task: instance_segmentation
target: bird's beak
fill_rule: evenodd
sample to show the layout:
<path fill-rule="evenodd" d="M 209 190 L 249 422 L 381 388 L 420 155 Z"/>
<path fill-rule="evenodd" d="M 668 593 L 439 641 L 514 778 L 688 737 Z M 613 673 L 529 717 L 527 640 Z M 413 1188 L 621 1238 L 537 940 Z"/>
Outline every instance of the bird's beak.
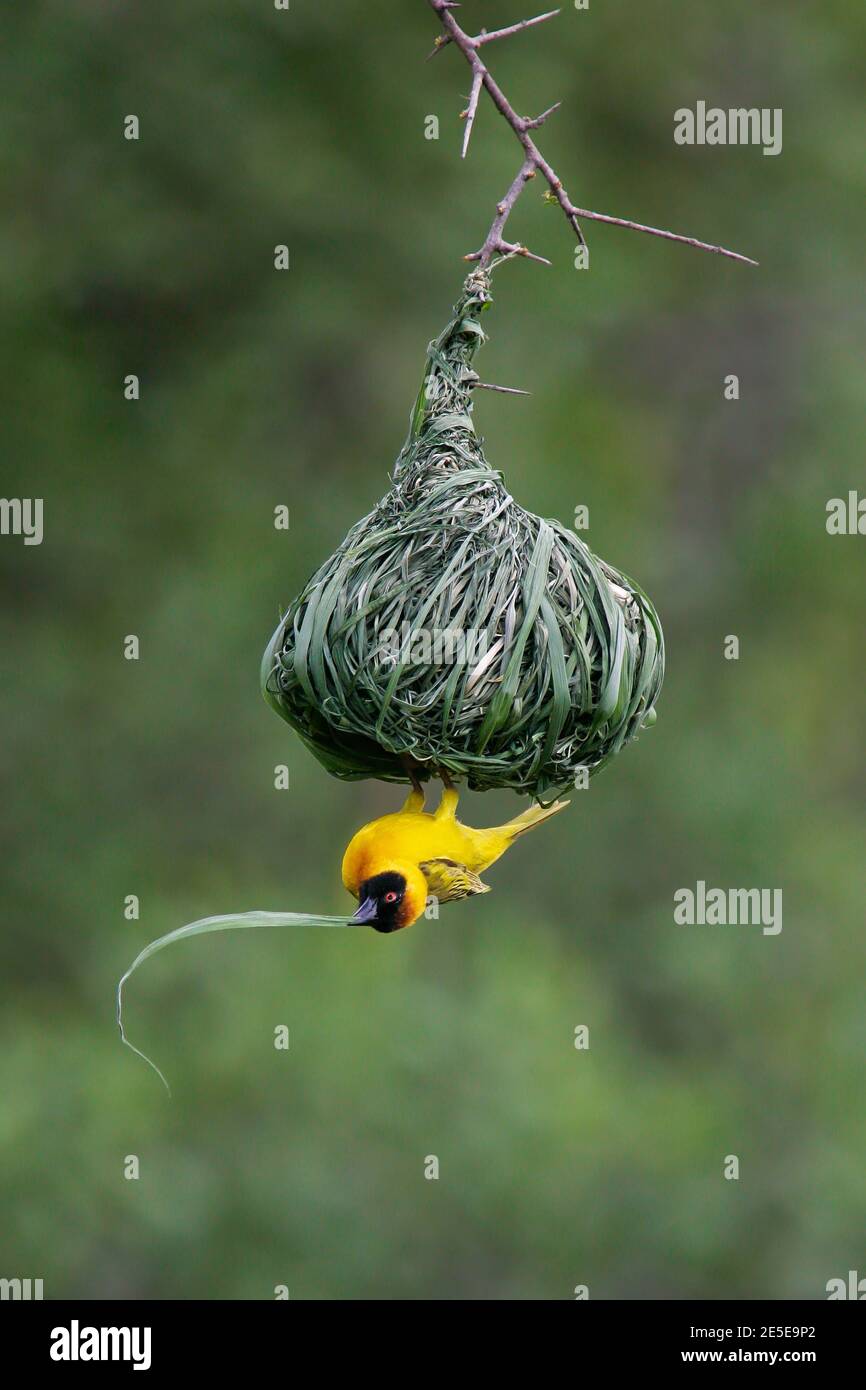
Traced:
<path fill-rule="evenodd" d="M 353 923 L 360 924 L 365 924 L 373 922 L 377 919 L 378 907 L 376 900 L 372 898 L 366 898 L 359 906 L 351 919 Z"/>

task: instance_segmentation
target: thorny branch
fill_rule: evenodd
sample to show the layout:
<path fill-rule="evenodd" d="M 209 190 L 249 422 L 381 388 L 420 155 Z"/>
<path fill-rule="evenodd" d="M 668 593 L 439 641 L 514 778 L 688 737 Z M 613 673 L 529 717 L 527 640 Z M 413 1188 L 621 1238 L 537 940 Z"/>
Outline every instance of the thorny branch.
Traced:
<path fill-rule="evenodd" d="M 482 60 L 480 50 L 490 42 L 509 37 L 558 15 L 558 9 L 501 29 L 471 36 L 464 32 L 450 11 L 457 7 L 454 0 L 427 0 L 443 26 L 444 33 L 439 36 L 431 56 L 452 42 L 461 51 L 471 69 L 472 81 L 469 103 L 463 115 L 466 121 L 462 152 L 466 156 L 482 88 L 486 90 L 496 108 L 512 128 L 523 150 L 524 158 L 518 173 L 497 208 L 493 222 L 481 248 L 464 258 L 486 267 L 496 255 L 522 255 L 546 264 L 551 262 L 528 251 L 527 247 L 504 240 L 504 228 L 512 209 L 527 183 L 540 173 L 548 185 L 547 199 L 558 203 L 581 244 L 585 243 L 580 224 L 582 220 L 596 221 L 637 231 L 687 245 L 751 265 L 758 263 L 739 253 L 680 234 L 652 227 L 638 222 L 577 207 L 573 204 L 555 171 L 540 152 L 531 135 L 560 106 L 559 102 L 533 119 L 518 115 Z"/>

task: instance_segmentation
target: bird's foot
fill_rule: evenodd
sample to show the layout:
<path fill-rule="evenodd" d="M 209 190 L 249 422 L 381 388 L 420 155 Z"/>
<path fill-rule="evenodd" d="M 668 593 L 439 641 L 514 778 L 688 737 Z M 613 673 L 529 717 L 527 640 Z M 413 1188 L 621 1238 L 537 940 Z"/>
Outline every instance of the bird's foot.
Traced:
<path fill-rule="evenodd" d="M 408 759 L 404 759 L 404 763 L 407 773 L 412 784 L 412 789 L 408 795 L 402 807 L 402 813 L 418 813 L 423 811 L 425 803 L 425 792 L 413 764 Z"/>
<path fill-rule="evenodd" d="M 455 819 L 459 796 L 459 790 L 454 784 L 447 770 L 440 768 L 439 775 L 443 784 L 443 790 L 440 802 L 434 814 L 435 820 Z"/>

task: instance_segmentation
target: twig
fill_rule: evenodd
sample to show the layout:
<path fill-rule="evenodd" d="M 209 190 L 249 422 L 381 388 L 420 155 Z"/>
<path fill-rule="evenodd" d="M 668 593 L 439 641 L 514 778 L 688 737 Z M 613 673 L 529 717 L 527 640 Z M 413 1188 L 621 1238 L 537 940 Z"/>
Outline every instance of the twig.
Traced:
<path fill-rule="evenodd" d="M 482 79 L 480 74 L 476 73 L 473 76 L 473 81 L 467 109 L 464 114 L 466 121 L 461 157 L 465 158 L 467 153 L 482 86 Z"/>
<path fill-rule="evenodd" d="M 543 112 L 537 118 L 526 120 L 526 129 L 534 129 L 541 126 L 551 114 L 553 114 L 562 104 L 560 100 L 553 104 L 553 105 Z"/>
<path fill-rule="evenodd" d="M 495 31 L 488 32 L 484 29 L 470 41 L 477 47 L 489 42 L 505 38 L 557 16 L 561 11 L 557 9 L 535 17 Z M 434 47 L 427 59 L 434 57 L 443 48 L 452 42 L 451 35 L 439 35 L 434 42 Z M 441 8 L 450 9 L 459 7 L 458 5 L 450 4 L 445 0 Z"/>
<path fill-rule="evenodd" d="M 531 393 L 522 389 L 505 387 L 503 386 L 476 381 L 471 384 L 474 389 L 483 389 L 501 393 L 524 396 L 530 395 Z"/>
<path fill-rule="evenodd" d="M 503 38 L 509 37 L 527 28 L 541 23 L 558 15 L 561 11 L 557 9 L 495 31 L 481 33 L 475 40 L 476 47 Z"/>
<path fill-rule="evenodd" d="M 466 260 L 478 260 L 485 268 L 496 254 L 503 254 L 507 256 L 519 254 L 549 265 L 549 261 L 535 255 L 522 246 L 504 241 L 502 234 L 506 222 L 511 211 L 526 183 L 535 177 L 535 169 L 528 158 L 521 167 L 504 198 L 497 206 L 496 215 L 481 250 L 465 256 Z"/>
<path fill-rule="evenodd" d="M 580 219 L 602 222 L 680 243 L 750 265 L 758 265 L 753 259 L 719 246 L 634 221 L 577 207 L 573 204 L 556 172 L 540 152 L 531 135 L 559 106 L 558 102 L 533 120 L 518 115 L 480 57 L 479 49 L 488 42 L 513 35 L 555 16 L 559 11 L 552 11 L 508 27 L 473 37 L 464 32 L 452 14 L 453 0 L 427 0 L 443 26 L 444 33 L 437 38 L 433 54 L 451 42 L 458 47 L 471 68 L 473 79 L 462 151 L 465 156 L 482 86 L 486 90 L 496 108 L 512 128 L 524 152 L 522 165 L 504 198 L 497 206 L 496 213 L 482 247 L 464 258 L 486 267 L 495 256 L 520 254 L 546 264 L 551 263 L 529 251 L 525 247 L 503 240 L 504 227 L 517 199 L 528 181 L 540 172 L 549 186 L 549 199 L 558 203 L 581 244 L 585 244 Z"/>

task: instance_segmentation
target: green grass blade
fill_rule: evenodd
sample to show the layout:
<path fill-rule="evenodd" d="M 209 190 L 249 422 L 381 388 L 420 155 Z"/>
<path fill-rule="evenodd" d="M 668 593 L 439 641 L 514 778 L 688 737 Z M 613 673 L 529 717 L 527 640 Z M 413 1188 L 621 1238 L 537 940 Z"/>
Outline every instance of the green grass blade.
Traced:
<path fill-rule="evenodd" d="M 147 945 L 138 955 L 118 983 L 116 997 L 116 1016 L 122 1042 L 147 1063 L 157 1074 L 170 1096 L 171 1092 L 165 1076 L 154 1062 L 130 1042 L 126 1036 L 122 1019 L 122 995 L 124 984 L 145 960 L 170 944 L 189 937 L 221 931 L 280 926 L 345 927 L 354 925 L 349 917 L 339 917 L 286 912 L 252 911 L 246 913 L 210 917 L 198 920 L 170 932 Z"/>

